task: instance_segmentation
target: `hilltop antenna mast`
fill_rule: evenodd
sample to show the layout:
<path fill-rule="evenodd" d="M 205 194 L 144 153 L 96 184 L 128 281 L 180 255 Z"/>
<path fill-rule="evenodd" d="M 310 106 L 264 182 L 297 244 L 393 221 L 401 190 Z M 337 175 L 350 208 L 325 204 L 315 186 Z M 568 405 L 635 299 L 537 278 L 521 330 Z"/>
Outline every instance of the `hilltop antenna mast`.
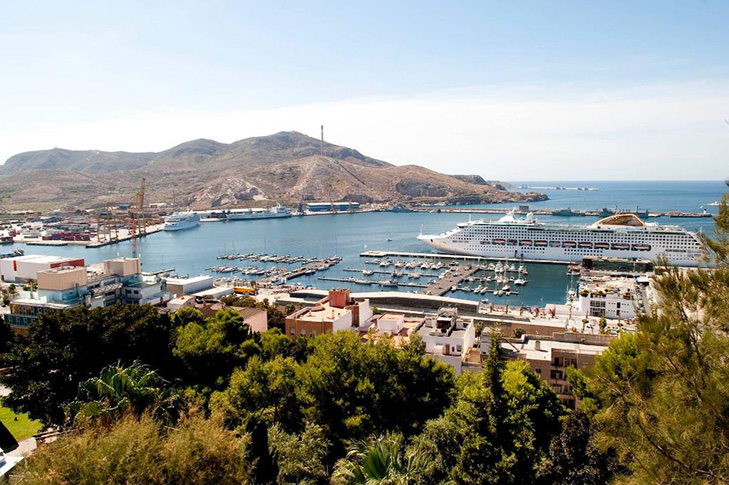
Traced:
<path fill-rule="evenodd" d="M 322 124 L 321 127 L 321 137 L 320 152 L 321 156 L 324 156 L 323 148 L 324 140 L 324 129 Z"/>

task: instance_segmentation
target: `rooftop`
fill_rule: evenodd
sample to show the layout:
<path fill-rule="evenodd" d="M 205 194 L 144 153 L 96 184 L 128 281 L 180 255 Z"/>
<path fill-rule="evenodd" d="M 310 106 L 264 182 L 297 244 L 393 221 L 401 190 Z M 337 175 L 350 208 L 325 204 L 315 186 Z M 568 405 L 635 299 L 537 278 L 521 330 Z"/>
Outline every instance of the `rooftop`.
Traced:
<path fill-rule="evenodd" d="M 60 266 L 37 272 L 39 273 L 48 274 L 61 274 L 77 272 L 86 271 L 86 268 L 81 266 Z"/>
<path fill-rule="evenodd" d="M 21 256 L 6 258 L 11 261 L 20 261 L 40 263 L 54 263 L 74 260 L 79 258 L 69 258 L 57 256 L 45 255 L 25 255 Z"/>
<path fill-rule="evenodd" d="M 300 313 L 296 318 L 301 321 L 318 322 L 333 321 L 351 312 L 350 310 L 343 308 L 338 308 L 330 306 L 329 302 L 324 302 L 314 307 L 310 307 L 303 310 Z"/>
<path fill-rule="evenodd" d="M 601 279 L 591 279 L 580 283 L 579 289 L 580 293 L 588 292 L 593 296 L 608 296 L 606 295 L 622 296 L 628 298 L 635 291 L 636 281 L 634 278 L 605 278 Z"/>
<path fill-rule="evenodd" d="M 193 277 L 185 278 L 166 278 L 167 284 L 182 285 L 198 282 L 207 281 L 212 279 L 212 276 L 203 275 Z"/>
<path fill-rule="evenodd" d="M 168 306 L 183 305 L 189 301 L 195 298 L 194 296 L 190 295 L 183 295 L 172 299 L 168 302 Z"/>
<path fill-rule="evenodd" d="M 46 298 L 16 298 L 10 303 L 13 304 L 25 305 L 34 306 L 41 306 L 49 309 L 60 310 L 70 308 L 75 305 L 73 305 L 54 302 L 48 302 Z"/>
<path fill-rule="evenodd" d="M 508 351 L 516 352 L 529 360 L 536 360 L 551 361 L 553 351 L 569 351 L 576 354 L 598 355 L 608 347 L 604 345 L 590 344 L 578 342 L 568 342 L 549 339 L 537 339 L 527 338 L 522 342 L 516 342 L 511 339 L 502 342 L 502 348 Z M 538 344 L 539 350 L 536 349 Z"/>
<path fill-rule="evenodd" d="M 218 298 L 229 295 L 233 294 L 233 287 L 222 287 L 218 286 L 194 293 L 193 295 L 197 297 L 204 297 L 208 296 Z M 167 281 L 168 285 L 170 282 L 168 279 Z"/>
<path fill-rule="evenodd" d="M 267 311 L 259 308 L 251 307 L 232 307 L 230 306 L 226 308 L 230 308 L 233 309 L 242 315 L 244 319 L 251 318 L 266 312 Z"/>

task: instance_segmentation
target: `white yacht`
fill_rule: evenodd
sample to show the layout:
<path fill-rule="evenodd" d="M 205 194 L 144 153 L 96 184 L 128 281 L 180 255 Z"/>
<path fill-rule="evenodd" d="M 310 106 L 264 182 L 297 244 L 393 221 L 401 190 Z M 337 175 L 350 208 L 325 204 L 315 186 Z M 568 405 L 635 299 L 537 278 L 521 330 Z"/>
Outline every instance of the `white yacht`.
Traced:
<path fill-rule="evenodd" d="M 631 258 L 653 260 L 664 257 L 672 264 L 679 266 L 695 266 L 701 256 L 701 245 L 697 234 L 677 226 L 659 225 L 655 223 L 646 223 L 634 214 L 618 214 L 604 218 L 590 225 L 567 225 L 538 222 L 530 212 L 525 218 L 517 219 L 513 212 L 496 221 L 472 221 L 461 223 L 454 229 L 438 235 L 419 235 L 418 239 L 442 252 L 493 258 L 520 258 L 536 260 L 579 261 L 585 256 L 612 257 L 626 259 Z M 496 265 L 496 272 L 504 268 Z"/>
<path fill-rule="evenodd" d="M 174 231 L 190 229 L 198 226 L 200 221 L 200 215 L 194 212 L 176 212 L 169 216 L 165 219 L 164 230 L 167 231 Z"/>

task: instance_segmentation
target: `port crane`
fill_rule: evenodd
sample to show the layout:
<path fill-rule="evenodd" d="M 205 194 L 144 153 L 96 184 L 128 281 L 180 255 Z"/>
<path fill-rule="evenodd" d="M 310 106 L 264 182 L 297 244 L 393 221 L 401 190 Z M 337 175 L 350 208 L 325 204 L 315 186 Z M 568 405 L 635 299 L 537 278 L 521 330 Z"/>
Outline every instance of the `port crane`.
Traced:
<path fill-rule="evenodd" d="M 133 256 L 137 256 L 137 236 L 146 236 L 146 220 L 144 208 L 146 178 L 142 178 L 140 188 L 135 195 L 134 202 L 130 207 L 129 211 L 130 227 L 130 236 Z"/>

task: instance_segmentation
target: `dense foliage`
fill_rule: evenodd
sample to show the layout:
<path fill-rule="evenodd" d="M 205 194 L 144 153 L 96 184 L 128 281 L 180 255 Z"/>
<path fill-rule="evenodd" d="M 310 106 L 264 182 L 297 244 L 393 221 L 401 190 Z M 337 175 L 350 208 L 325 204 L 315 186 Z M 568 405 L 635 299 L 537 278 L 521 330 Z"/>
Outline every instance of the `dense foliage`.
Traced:
<path fill-rule="evenodd" d="M 246 458 L 248 445 L 247 439 L 223 428 L 220 424 L 200 416 L 194 416 L 184 419 L 176 427 L 165 427 L 149 416 L 135 417 L 130 415 L 122 418 L 111 428 L 99 426 L 76 430 L 60 438 L 53 444 L 39 448 L 30 459 L 23 462 L 14 470 L 14 479 L 22 479 L 22 484 L 68 484 L 127 483 L 143 484 L 199 483 L 231 484 L 250 483 L 251 470 Z"/>
<path fill-rule="evenodd" d="M 18 344 L 13 346 L 7 360 L 14 368 L 13 372 L 3 378 L 3 384 L 11 388 L 12 392 L 5 400 L 5 404 L 47 424 L 62 424 L 65 420 L 64 405 L 77 397 L 79 382 L 99 375 L 102 368 L 120 361 L 128 363 L 139 360 L 165 376 L 177 376 L 179 365 L 172 354 L 174 325 L 168 316 L 149 306 L 116 305 L 111 307 L 89 310 L 85 308 L 76 308 L 60 312 L 45 313 L 28 327 L 27 335 L 19 340 Z"/>
<path fill-rule="evenodd" d="M 670 268 L 655 280 L 661 299 L 660 309 L 640 321 L 640 332 L 613 342 L 584 380 L 577 375 L 584 397 L 601 429 L 599 444 L 616 449 L 622 462 L 629 468 L 630 480 L 636 483 L 717 483 L 729 481 L 729 351 L 729 209 L 725 195 L 715 225 L 716 239 L 707 239 L 707 260 L 713 263 L 713 268 L 688 272 Z"/>

